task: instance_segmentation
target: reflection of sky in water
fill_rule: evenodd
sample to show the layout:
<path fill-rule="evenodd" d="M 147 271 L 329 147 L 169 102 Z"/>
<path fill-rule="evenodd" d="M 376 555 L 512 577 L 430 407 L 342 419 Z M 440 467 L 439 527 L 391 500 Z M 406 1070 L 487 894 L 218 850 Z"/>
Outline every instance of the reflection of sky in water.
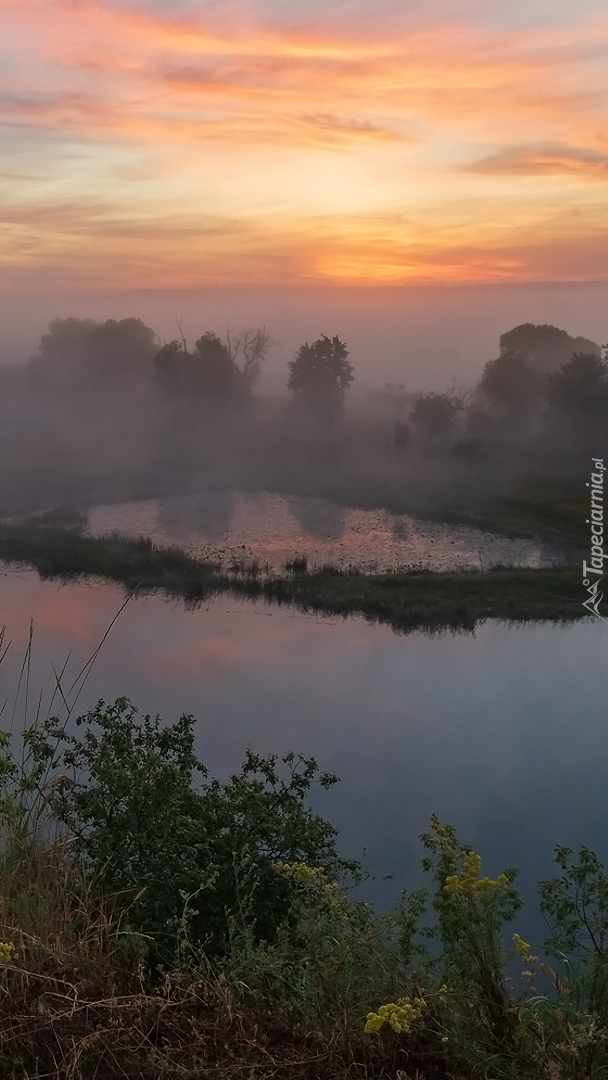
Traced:
<path fill-rule="evenodd" d="M 458 826 L 461 836 L 487 856 L 483 871 L 495 875 L 511 860 L 521 866 L 526 887 L 550 872 L 554 844 L 590 845 L 608 862 L 606 838 L 608 729 L 606 715 L 608 627 L 596 620 L 566 628 L 550 624 L 517 628 L 488 622 L 473 635 L 401 636 L 358 619 L 322 620 L 280 609 L 222 599 L 191 613 L 156 596 L 129 602 L 105 644 L 81 699 L 83 709 L 101 697 L 130 696 L 140 709 L 174 720 L 183 711 L 197 715 L 198 753 L 221 776 L 237 765 L 246 744 L 262 752 L 292 749 L 316 756 L 322 767 L 338 772 L 343 781 L 334 791 L 316 796 L 316 805 L 342 829 L 342 849 L 356 856 L 365 845 L 373 872 L 395 874 L 395 883 L 374 886 L 375 896 L 391 898 L 399 885 L 416 880 L 420 851 L 416 838 L 433 812 Z M 51 663 L 60 666 L 71 649 L 73 673 L 91 653 L 123 600 L 119 588 L 97 585 L 62 586 L 39 582 L 32 573 L 16 572 L 0 576 L 0 624 L 6 624 L 13 643 L 0 671 L 1 700 L 14 689 L 31 616 L 36 626 L 31 697 L 52 679 Z"/>
<path fill-rule="evenodd" d="M 94 536 L 117 532 L 130 537 L 148 536 L 161 545 L 178 545 L 201 557 L 210 557 L 228 565 L 236 560 L 255 560 L 275 571 L 283 571 L 286 562 L 305 555 L 311 567 L 327 564 L 382 570 L 418 564 L 435 569 L 499 564 L 538 565 L 551 558 L 541 545 L 531 540 L 509 539 L 466 527 L 419 521 L 406 515 L 395 515 L 386 510 L 364 510 L 349 508 L 323 499 L 267 493 L 207 492 L 194 496 L 173 496 L 149 501 L 96 507 L 89 513 L 88 528 Z"/>

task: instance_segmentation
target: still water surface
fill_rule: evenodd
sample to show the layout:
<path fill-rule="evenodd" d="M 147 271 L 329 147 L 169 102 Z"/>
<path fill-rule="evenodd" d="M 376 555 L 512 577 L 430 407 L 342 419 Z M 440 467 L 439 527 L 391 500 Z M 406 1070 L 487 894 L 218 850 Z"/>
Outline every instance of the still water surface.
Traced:
<path fill-rule="evenodd" d="M 554 844 L 589 845 L 608 863 L 608 726 L 606 722 L 608 624 L 595 620 L 564 627 L 548 623 L 517 627 L 488 621 L 473 634 L 401 635 L 358 618 L 328 620 L 262 604 L 220 598 L 194 611 L 153 596 L 130 601 L 108 636 L 80 699 L 81 712 L 100 698 L 128 695 L 141 710 L 159 713 L 169 722 L 188 711 L 197 717 L 197 751 L 213 772 L 223 777 L 238 765 L 247 744 L 261 752 L 299 750 L 342 777 L 339 787 L 315 796 L 315 806 L 340 828 L 342 852 L 357 857 L 367 847 L 375 900 L 392 901 L 400 887 L 416 883 L 420 849 L 416 839 L 433 812 L 458 826 L 461 836 L 485 854 L 484 873 L 495 875 L 510 861 L 521 866 L 524 891 L 549 872 Z M 95 649 L 124 599 L 121 589 L 105 584 L 60 585 L 40 582 L 34 573 L 4 569 L 0 575 L 0 619 L 12 644 L 0 669 L 1 699 L 10 698 L 2 721 L 8 717 L 31 619 L 36 627 L 31 698 L 38 687 L 51 687 L 53 665 L 60 668 L 69 652 L 74 675 Z M 381 883 L 382 874 L 394 874 L 394 881 Z"/>
<path fill-rule="evenodd" d="M 179 546 L 199 558 L 209 558 L 227 567 L 237 562 L 255 563 L 273 573 L 283 573 L 287 562 L 304 557 L 311 569 L 328 564 L 342 569 L 354 567 L 366 571 L 386 571 L 414 565 L 440 571 L 458 568 L 477 568 L 499 564 L 538 566 L 562 560 L 562 554 L 533 539 L 508 538 L 467 526 L 425 521 L 384 509 L 366 510 L 344 506 L 326 499 L 266 492 L 204 491 L 196 495 L 169 496 L 152 500 L 96 506 L 88 512 L 87 531 L 96 537 L 116 533 L 133 538 L 148 537 L 160 546 Z"/>

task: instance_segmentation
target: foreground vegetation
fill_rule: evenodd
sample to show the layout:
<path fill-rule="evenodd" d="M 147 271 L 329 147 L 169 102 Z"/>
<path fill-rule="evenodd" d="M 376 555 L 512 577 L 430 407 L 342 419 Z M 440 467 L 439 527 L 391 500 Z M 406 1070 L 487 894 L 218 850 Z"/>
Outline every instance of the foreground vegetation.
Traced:
<path fill-rule="evenodd" d="M 198 560 L 177 549 L 156 548 L 149 540 L 134 541 L 116 537 L 93 539 L 65 529 L 0 526 L 0 559 L 34 567 L 43 578 L 65 580 L 94 575 L 115 581 L 134 591 L 162 591 L 194 605 L 222 592 L 264 599 L 330 615 L 360 614 L 403 631 L 419 628 L 473 628 L 478 620 L 490 617 L 514 620 L 556 619 L 572 620 L 583 616 L 579 570 L 567 567 L 536 569 L 495 568 L 483 571 L 436 572 L 417 569 L 387 574 L 366 574 L 329 568 L 307 573 L 305 560 L 292 563 L 287 577 L 265 577 L 256 564 L 235 565 L 228 573 L 212 562 Z"/>
<path fill-rule="evenodd" d="M 517 917 L 522 905 L 511 866 L 495 879 L 481 876 L 481 858 L 435 817 L 422 840 L 430 887 L 405 894 L 394 910 L 381 918 L 348 891 L 361 878 L 361 868 L 338 857 L 335 829 L 308 806 L 312 785 L 331 786 L 337 778 L 320 772 L 316 762 L 290 753 L 283 760 L 248 753 L 240 771 L 223 784 L 211 778 L 193 751 L 193 717 L 183 717 L 172 727 L 149 717 L 139 718 L 128 700 L 102 704 L 69 725 L 72 707 L 64 696 L 63 720 L 38 718 L 15 740 L 5 733 L 0 740 L 0 1075 L 25 1080 L 88 1080 L 94 1077 L 199 1080 L 203 1077 L 315 1080 L 449 1080 L 595 1080 L 608 1074 L 608 877 L 592 852 L 556 851 L 559 877 L 540 884 L 541 905 L 549 927 L 547 942 L 535 950 L 517 935 Z"/>

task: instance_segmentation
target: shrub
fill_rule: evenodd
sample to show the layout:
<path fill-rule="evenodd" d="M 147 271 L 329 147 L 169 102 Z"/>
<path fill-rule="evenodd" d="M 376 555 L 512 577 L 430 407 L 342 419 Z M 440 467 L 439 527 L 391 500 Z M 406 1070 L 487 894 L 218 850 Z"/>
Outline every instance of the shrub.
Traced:
<path fill-rule="evenodd" d="M 53 719 L 39 726 L 33 745 L 37 762 L 49 764 L 56 776 L 49 799 L 52 812 L 74 837 L 73 855 L 106 896 L 115 895 L 128 910 L 131 923 L 155 942 L 155 951 L 166 959 L 175 958 L 179 935 L 187 923 L 189 939 L 212 955 L 223 954 L 235 925 L 247 926 L 257 941 L 272 941 L 289 909 L 290 885 L 274 871 L 276 861 L 301 862 L 327 870 L 333 878 L 357 868 L 338 859 L 335 849 L 336 829 L 309 809 L 305 802 L 313 783 L 329 788 L 338 778 L 319 771 L 316 761 L 291 753 L 279 760 L 276 755 L 261 757 L 248 750 L 242 768 L 226 784 L 212 778 L 194 753 L 194 718 L 184 715 L 171 727 L 148 715 L 140 719 L 131 703 L 122 697 L 112 705 L 100 704 L 75 722 L 81 732 L 72 735 Z"/>

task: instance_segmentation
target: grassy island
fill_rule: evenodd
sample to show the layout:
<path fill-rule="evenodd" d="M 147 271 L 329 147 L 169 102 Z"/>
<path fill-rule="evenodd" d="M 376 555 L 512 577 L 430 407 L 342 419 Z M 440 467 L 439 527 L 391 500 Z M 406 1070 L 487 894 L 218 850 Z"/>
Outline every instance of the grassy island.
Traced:
<path fill-rule="evenodd" d="M 477 621 L 487 618 L 514 620 L 575 620 L 585 615 L 579 569 L 569 566 L 536 569 L 497 567 L 484 571 L 438 572 L 414 569 L 391 573 L 371 574 L 328 568 L 307 572 L 305 563 L 294 563 L 285 576 L 264 576 L 257 566 L 244 564 L 227 571 L 210 561 L 199 560 L 178 549 L 157 548 L 149 540 L 130 540 L 118 537 L 92 538 L 67 529 L 2 526 L 0 530 L 0 558 L 7 562 L 31 566 L 45 579 L 73 580 L 82 577 L 100 577 L 119 583 L 129 590 L 144 592 L 162 591 L 194 605 L 222 592 L 296 606 L 300 609 L 330 615 L 361 615 L 370 620 L 386 623 L 401 631 L 419 628 L 474 628 Z"/>

